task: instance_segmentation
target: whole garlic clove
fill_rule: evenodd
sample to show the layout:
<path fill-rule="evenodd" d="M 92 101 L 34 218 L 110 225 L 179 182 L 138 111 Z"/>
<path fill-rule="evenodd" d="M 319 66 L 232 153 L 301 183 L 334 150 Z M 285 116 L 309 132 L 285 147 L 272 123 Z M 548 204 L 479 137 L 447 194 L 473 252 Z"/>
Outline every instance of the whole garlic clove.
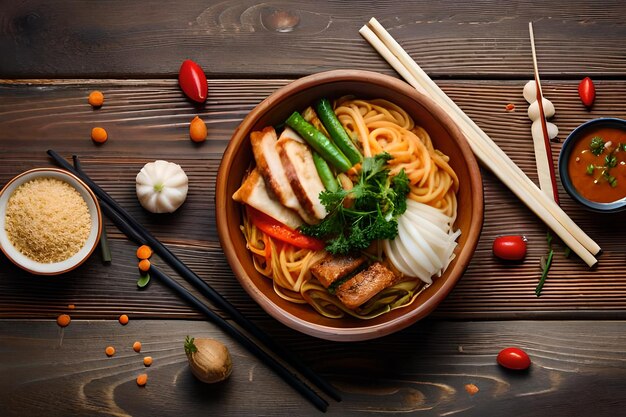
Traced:
<path fill-rule="evenodd" d="M 533 122 L 538 120 L 540 117 L 539 106 L 538 101 L 535 101 L 529 105 L 528 110 L 528 116 Z M 553 104 L 547 99 L 543 96 L 542 101 L 544 113 L 546 118 L 550 118 L 554 116 L 555 112 L 555 108 Z"/>
<path fill-rule="evenodd" d="M 531 127 L 531 133 L 533 137 L 542 137 L 543 133 L 542 131 L 541 120 L 536 120 L 538 121 L 534 121 Z M 546 125 L 549 139 L 551 140 L 557 137 L 559 132 L 558 127 L 554 124 L 550 122 L 546 122 Z"/>

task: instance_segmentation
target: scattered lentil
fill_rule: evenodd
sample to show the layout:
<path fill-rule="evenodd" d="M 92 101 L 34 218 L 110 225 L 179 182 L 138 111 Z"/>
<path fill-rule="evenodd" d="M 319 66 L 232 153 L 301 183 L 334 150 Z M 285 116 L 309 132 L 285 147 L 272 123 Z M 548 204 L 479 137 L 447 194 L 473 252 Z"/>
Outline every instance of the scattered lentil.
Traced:
<path fill-rule="evenodd" d="M 202 142 L 206 140 L 207 136 L 207 127 L 204 121 L 197 116 L 191 120 L 189 131 L 190 131 L 190 139 L 194 142 Z"/>
<path fill-rule="evenodd" d="M 90 93 L 88 97 L 88 101 L 91 106 L 95 108 L 98 108 L 102 106 L 104 101 L 104 96 L 102 92 L 95 90 Z"/>
<path fill-rule="evenodd" d="M 147 259 L 143 259 L 138 263 L 138 267 L 140 271 L 144 272 L 148 272 L 150 268 L 150 261 Z"/>
<path fill-rule="evenodd" d="M 153 252 L 151 248 L 147 245 L 142 245 L 137 249 L 137 253 L 136 254 L 138 259 L 147 259 L 151 257 Z"/>
<path fill-rule="evenodd" d="M 465 387 L 466 392 L 472 396 L 479 392 L 479 388 L 474 384 L 466 384 Z"/>
<path fill-rule="evenodd" d="M 142 374 L 138 376 L 136 380 L 138 386 L 142 387 L 146 385 L 148 377 L 147 374 Z"/>
<path fill-rule="evenodd" d="M 108 135 L 105 129 L 100 127 L 94 127 L 91 132 L 91 137 L 94 142 L 99 143 L 103 143 L 107 141 L 108 137 Z"/>
<path fill-rule="evenodd" d="M 62 314 L 58 316 L 57 320 L 57 324 L 61 327 L 66 327 L 70 324 L 71 320 L 70 316 L 67 314 Z"/>

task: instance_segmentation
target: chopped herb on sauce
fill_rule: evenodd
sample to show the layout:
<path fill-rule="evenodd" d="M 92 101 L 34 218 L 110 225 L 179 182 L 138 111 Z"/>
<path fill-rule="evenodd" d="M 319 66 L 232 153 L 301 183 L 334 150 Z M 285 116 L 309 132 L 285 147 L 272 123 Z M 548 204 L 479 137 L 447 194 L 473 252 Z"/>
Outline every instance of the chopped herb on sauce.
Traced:
<path fill-rule="evenodd" d="M 597 136 L 591 139 L 590 147 L 591 151 L 594 155 L 598 156 L 603 152 L 605 147 L 605 143 L 603 139 L 601 137 Z"/>

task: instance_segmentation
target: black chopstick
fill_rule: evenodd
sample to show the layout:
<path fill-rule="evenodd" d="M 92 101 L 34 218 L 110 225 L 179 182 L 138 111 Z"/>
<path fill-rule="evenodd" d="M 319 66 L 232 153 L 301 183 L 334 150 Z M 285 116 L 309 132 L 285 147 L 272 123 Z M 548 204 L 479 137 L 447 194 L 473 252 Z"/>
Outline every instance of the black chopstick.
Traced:
<path fill-rule="evenodd" d="M 151 246 L 153 250 L 186 280 L 196 287 L 200 292 L 216 305 L 224 310 L 241 326 L 264 344 L 269 349 L 286 361 L 323 391 L 337 401 L 341 401 L 341 396 L 330 384 L 314 372 L 298 358 L 277 343 L 244 316 L 231 304 L 200 278 L 183 263 L 166 247 L 153 236 L 142 226 L 112 198 L 96 184 L 81 170 L 76 169 L 53 150 L 48 150 L 48 154 L 53 158 L 56 163 L 76 175 L 87 184 L 102 202 L 106 202 L 117 215 L 129 225 L 133 226 L 134 232 L 141 241 Z"/>
<path fill-rule="evenodd" d="M 101 253 L 102 261 L 103 263 L 107 264 L 111 263 L 112 259 L 111 252 L 108 243 L 108 238 L 105 225 L 103 224 L 101 231 L 100 240 L 99 244 L 100 244 Z M 82 172 L 82 168 L 79 160 L 77 156 L 73 155 L 72 157 L 74 166 L 77 171 Z"/>
<path fill-rule="evenodd" d="M 154 265 L 151 265 L 149 272 L 152 277 L 159 280 L 179 295 L 183 300 L 203 313 L 214 323 L 273 370 L 286 382 L 307 399 L 321 411 L 327 411 L 328 403 L 309 387 L 274 358 L 262 349 L 232 324 L 213 311 L 196 297 L 189 292 L 185 288 Z M 130 225 L 105 201 L 100 201 L 101 209 L 116 225 L 125 235 L 138 244 L 147 244 L 141 235 Z"/>

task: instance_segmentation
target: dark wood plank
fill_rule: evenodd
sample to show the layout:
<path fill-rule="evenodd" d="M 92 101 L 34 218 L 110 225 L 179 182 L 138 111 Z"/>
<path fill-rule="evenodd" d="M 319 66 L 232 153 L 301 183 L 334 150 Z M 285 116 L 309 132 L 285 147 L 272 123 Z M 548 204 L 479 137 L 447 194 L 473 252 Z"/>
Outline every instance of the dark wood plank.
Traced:
<path fill-rule="evenodd" d="M 275 323 L 268 323 L 270 332 L 340 390 L 343 396 L 342 403 L 332 402 L 327 414 L 333 416 L 374 415 L 409 412 L 413 415 L 438 416 L 460 413 L 470 416 L 534 416 L 575 415 L 616 416 L 626 407 L 626 338 L 623 333 L 624 322 L 469 322 L 465 323 L 425 321 L 396 335 L 370 342 L 343 344 L 315 340 L 289 331 Z M 32 415 L 62 416 L 69 415 L 132 415 L 136 416 L 184 414 L 188 416 L 295 415 L 311 416 L 320 414 L 266 367 L 210 325 L 203 322 L 134 320 L 125 327 L 115 321 L 74 321 L 62 331 L 53 320 L 29 321 L 0 321 L 0 368 L 0 412 L 3 416 Z M 211 386 L 200 383 L 191 375 L 183 349 L 185 335 L 217 338 L 227 345 L 233 358 L 234 368 L 231 378 L 224 383 Z M 498 350 L 513 345 L 525 349 L 533 359 L 529 372 L 510 372 L 498 366 L 495 360 Z M 148 373 L 148 385 L 142 389 L 135 385 L 136 375 Z M 465 391 L 465 384 L 475 384 L 480 391 L 472 396 Z M 115 357 L 105 357 L 104 347 L 113 345 L 117 351 Z M 147 355 L 154 357 L 153 366 L 144 369 L 142 358 Z M 135 353 L 131 346 L 136 339 L 142 342 L 142 353 Z"/>
<path fill-rule="evenodd" d="M 251 317 L 267 317 L 243 291 L 234 278 L 219 246 L 214 217 L 214 184 L 220 159 L 231 133 L 247 112 L 265 97 L 289 80 L 211 80 L 211 95 L 206 107 L 195 108 L 183 98 L 174 81 L 135 82 L 107 81 L 96 83 L 73 82 L 0 85 L 0 185 L 25 169 L 51 165 L 44 152 L 51 147 L 69 158 L 74 152 L 81 156 L 85 170 L 107 191 L 178 254 L 192 269 Z M 604 249 L 598 269 L 590 270 L 579 260 L 566 259 L 558 246 L 553 267 L 541 298 L 534 297 L 534 288 L 540 275 L 540 257 L 546 253 L 545 227 L 487 170 L 483 170 L 486 206 L 484 230 L 472 263 L 458 286 L 436 312 L 436 316 L 449 318 L 588 317 L 626 318 L 626 277 L 623 273 L 626 229 L 619 215 L 602 217 L 591 216 L 579 207 L 560 189 L 563 207 Z M 113 265 L 103 266 L 97 253 L 80 269 L 62 278 L 32 277 L 12 265 L 4 256 L 0 256 L 0 316 L 50 318 L 67 308 L 67 304 L 77 304 L 76 316 L 83 318 L 114 317 L 124 311 L 143 317 L 200 317 L 156 282 L 144 291 L 137 290 L 135 247 L 108 222 L 108 229 L 114 257 Z M 490 82 L 440 82 L 445 91 L 481 125 L 532 178 L 536 178 L 526 105 L 520 92 L 524 81 Z M 144 163 L 157 158 L 165 158 L 181 164 L 190 176 L 189 199 L 175 215 L 150 215 L 139 206 L 134 192 L 134 177 Z M 561 129 L 561 139 L 582 121 L 601 116 L 626 117 L 626 83 L 622 81 L 598 81 L 598 99 L 592 111 L 587 111 L 578 100 L 575 81 L 545 83 L 545 95 L 555 103 L 557 115 L 553 120 Z M 491 256 L 491 244 L 496 235 L 523 233 L 530 239 L 529 255 L 521 265 L 504 265 Z M 187 124 L 196 113 L 209 121 L 209 140 L 197 147 L 187 139 Z M 106 127 L 112 136 L 104 146 L 95 146 L 89 138 L 89 130 L 96 124 Z M 86 102 L 86 95 L 93 88 L 104 90 L 106 97 L 105 107 L 94 112 Z M 507 102 L 517 105 L 515 112 L 505 112 Z M 553 153 L 557 158 L 560 143 L 553 143 Z"/>
<path fill-rule="evenodd" d="M 626 71 L 626 53 L 623 4 L 620 0 L 597 2 L 584 0 L 541 2 L 504 1 L 446 2 L 412 1 L 361 1 L 357 6 L 341 1 L 306 2 L 209 1 L 188 0 L 182 8 L 165 1 L 101 2 L 84 2 L 30 0 L 4 3 L 0 32 L 0 78 L 75 77 L 174 77 L 183 59 L 191 58 L 199 62 L 211 76 L 293 76 L 341 67 L 373 70 L 392 73 L 388 66 L 358 34 L 358 29 L 374 16 L 388 29 L 427 72 L 436 77 L 526 77 L 532 73 L 527 22 L 534 21 L 540 67 L 544 77 L 569 75 L 622 76 Z M 288 30 L 279 33 L 277 27 Z"/>

